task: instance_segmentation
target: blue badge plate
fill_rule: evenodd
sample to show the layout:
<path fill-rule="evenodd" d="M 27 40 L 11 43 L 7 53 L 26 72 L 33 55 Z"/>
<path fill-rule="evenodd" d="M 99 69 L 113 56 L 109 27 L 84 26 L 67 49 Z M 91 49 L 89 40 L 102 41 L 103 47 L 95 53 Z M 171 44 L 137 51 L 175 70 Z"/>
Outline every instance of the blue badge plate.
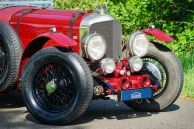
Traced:
<path fill-rule="evenodd" d="M 134 100 L 145 99 L 152 98 L 153 96 L 152 89 L 150 88 L 144 88 L 142 89 L 128 90 L 122 90 L 118 92 L 118 100 L 121 101 L 127 101 Z"/>

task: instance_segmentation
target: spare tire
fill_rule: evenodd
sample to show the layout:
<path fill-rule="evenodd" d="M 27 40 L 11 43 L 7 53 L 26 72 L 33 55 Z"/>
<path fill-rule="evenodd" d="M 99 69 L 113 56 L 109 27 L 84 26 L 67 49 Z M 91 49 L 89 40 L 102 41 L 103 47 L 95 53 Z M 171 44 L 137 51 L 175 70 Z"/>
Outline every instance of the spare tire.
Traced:
<path fill-rule="evenodd" d="M 11 26 L 6 23 L 2 22 L 0 22 L 0 92 L 10 89 L 18 79 L 18 75 L 19 71 L 21 58 L 22 54 L 22 45 L 16 33 Z"/>

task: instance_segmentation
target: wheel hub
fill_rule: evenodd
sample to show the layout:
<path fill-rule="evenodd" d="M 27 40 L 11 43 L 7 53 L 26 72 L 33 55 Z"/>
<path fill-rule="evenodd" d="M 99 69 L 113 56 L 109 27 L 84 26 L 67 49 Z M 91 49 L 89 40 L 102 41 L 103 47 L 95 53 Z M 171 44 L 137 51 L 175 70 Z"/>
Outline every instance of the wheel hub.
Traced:
<path fill-rule="evenodd" d="M 51 94 L 51 93 L 55 92 L 55 91 L 57 87 L 56 82 L 55 84 L 55 79 L 52 80 L 46 84 L 46 89 L 47 93 Z"/>

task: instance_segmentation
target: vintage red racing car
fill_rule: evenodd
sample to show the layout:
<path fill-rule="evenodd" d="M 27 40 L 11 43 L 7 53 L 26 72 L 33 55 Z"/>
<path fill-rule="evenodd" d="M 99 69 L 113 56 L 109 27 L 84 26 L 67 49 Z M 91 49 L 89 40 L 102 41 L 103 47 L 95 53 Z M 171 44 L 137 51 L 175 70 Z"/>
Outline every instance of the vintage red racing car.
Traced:
<path fill-rule="evenodd" d="M 155 28 L 151 28 L 134 32 L 129 37 L 127 41 L 123 40 L 121 24 L 112 16 L 108 14 L 106 5 L 97 7 L 96 11 L 79 11 L 51 9 L 34 6 L 13 6 L 0 9 L 0 92 L 7 92 L 14 89 L 22 92 L 22 96 L 29 111 L 36 119 L 49 124 L 63 123 L 67 124 L 79 118 L 87 109 L 92 99 L 103 99 L 107 100 L 111 96 L 116 96 L 116 101 L 123 102 L 127 105 L 137 110 L 144 111 L 159 111 L 164 109 L 171 105 L 178 97 L 182 89 L 183 83 L 183 74 L 181 66 L 175 54 L 168 48 L 161 44 L 149 41 L 146 35 L 150 35 L 163 42 L 172 42 L 173 38 L 164 32 Z"/>

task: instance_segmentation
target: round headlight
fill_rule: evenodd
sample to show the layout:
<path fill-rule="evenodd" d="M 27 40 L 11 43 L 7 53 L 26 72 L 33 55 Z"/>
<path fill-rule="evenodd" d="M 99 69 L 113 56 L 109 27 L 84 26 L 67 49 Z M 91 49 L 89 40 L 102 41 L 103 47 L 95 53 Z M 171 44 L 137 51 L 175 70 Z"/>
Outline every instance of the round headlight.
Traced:
<path fill-rule="evenodd" d="M 115 61 L 113 59 L 109 58 L 103 58 L 105 59 L 101 60 L 101 68 L 104 73 L 107 74 L 113 73 L 116 67 Z"/>
<path fill-rule="evenodd" d="M 97 34 L 91 34 L 87 36 L 86 37 L 84 41 L 84 49 L 86 56 L 93 60 L 99 60 L 104 57 L 104 56 L 106 52 L 106 42 L 105 40 L 101 35 Z"/>
<path fill-rule="evenodd" d="M 127 47 L 131 53 L 137 56 L 142 57 L 146 55 L 148 51 L 149 47 L 149 41 L 145 34 L 142 32 L 137 32 L 133 33 L 130 37 L 127 45 Z"/>
<path fill-rule="evenodd" d="M 136 72 L 137 72 L 141 70 L 143 66 L 143 62 L 141 58 L 136 56 L 132 57 L 128 60 L 128 64 L 133 71 Z"/>

